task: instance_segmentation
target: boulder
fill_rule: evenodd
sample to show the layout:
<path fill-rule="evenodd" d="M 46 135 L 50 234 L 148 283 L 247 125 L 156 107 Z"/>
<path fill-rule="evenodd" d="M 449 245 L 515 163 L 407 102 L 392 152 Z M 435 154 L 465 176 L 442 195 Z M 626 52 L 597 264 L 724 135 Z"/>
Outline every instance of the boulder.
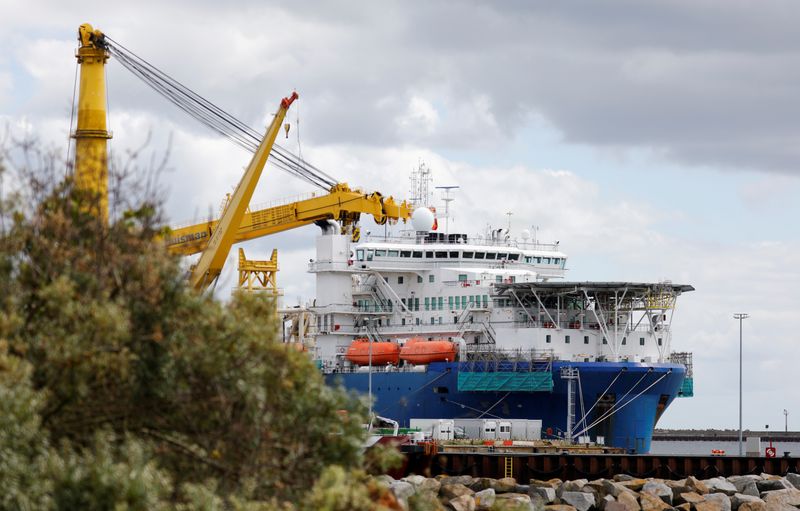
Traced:
<path fill-rule="evenodd" d="M 767 492 L 787 489 L 786 485 L 779 479 L 763 479 L 755 482 L 759 492 Z"/>
<path fill-rule="evenodd" d="M 509 493 L 514 492 L 517 485 L 516 480 L 512 477 L 511 477 L 492 480 L 490 487 L 495 490 L 496 493 Z"/>
<path fill-rule="evenodd" d="M 483 490 L 476 492 L 473 497 L 476 505 L 479 508 L 483 508 L 488 509 L 494 504 L 496 495 L 494 489 L 488 488 Z"/>
<path fill-rule="evenodd" d="M 623 481 L 617 483 L 633 491 L 640 491 L 647 482 L 646 480 L 642 479 L 632 479 Z"/>
<path fill-rule="evenodd" d="M 587 493 L 580 491 L 564 491 L 560 497 L 562 501 L 572 506 L 579 511 L 589 511 L 589 509 L 595 506 L 596 502 L 594 497 L 591 493 Z"/>
<path fill-rule="evenodd" d="M 692 489 L 686 486 L 671 486 L 671 487 L 673 494 L 673 502 L 678 501 L 680 501 L 680 496 L 682 493 L 686 493 L 694 491 Z"/>
<path fill-rule="evenodd" d="M 763 492 L 762 497 L 766 505 L 768 511 L 786 509 L 793 507 L 800 506 L 800 490 L 792 489 L 784 489 L 780 490 Z"/>
<path fill-rule="evenodd" d="M 431 478 L 426 478 L 417 488 L 417 492 L 431 492 L 434 494 L 438 494 L 441 486 L 441 482 L 435 479 Z"/>
<path fill-rule="evenodd" d="M 464 495 L 468 495 L 470 496 L 474 494 L 474 491 L 464 485 L 459 483 L 449 484 L 442 483 L 440 488 L 439 495 L 446 500 L 448 500 L 460 497 Z"/>
<path fill-rule="evenodd" d="M 684 487 L 686 486 L 686 482 L 685 478 L 680 480 L 663 480 L 664 484 L 665 484 L 671 488 L 678 487 Z"/>
<path fill-rule="evenodd" d="M 615 500 L 611 496 L 611 501 L 605 503 L 603 507 L 604 511 L 630 511 L 626 505 Z M 609 495 L 605 498 L 610 497 Z"/>
<path fill-rule="evenodd" d="M 736 488 L 739 493 L 744 493 L 744 489 L 747 485 L 752 484 L 762 479 L 759 475 L 748 474 L 750 475 L 732 476 L 726 479 L 733 484 Z"/>
<path fill-rule="evenodd" d="M 576 511 L 574 507 L 569 505 L 565 505 L 561 504 L 562 505 L 548 505 L 544 507 L 544 511 Z"/>
<path fill-rule="evenodd" d="M 585 479 L 580 479 L 573 481 L 566 481 L 561 484 L 557 489 L 557 496 L 560 498 L 563 493 L 569 491 L 576 492 L 581 490 L 589 481 Z"/>
<path fill-rule="evenodd" d="M 707 485 L 702 481 L 692 476 L 686 477 L 686 486 L 691 489 L 695 492 L 702 495 L 709 493 L 709 489 Z"/>
<path fill-rule="evenodd" d="M 447 476 L 440 479 L 441 485 L 452 484 L 461 484 L 468 487 L 474 482 L 474 478 L 470 476 L 466 475 L 460 476 Z"/>
<path fill-rule="evenodd" d="M 530 494 L 530 485 L 522 484 L 516 484 L 513 491 L 515 493 L 522 493 L 531 495 Z"/>
<path fill-rule="evenodd" d="M 641 493 L 647 493 L 655 496 L 671 506 L 673 501 L 673 493 L 671 488 L 663 482 L 653 481 L 648 481 L 642 488 Z"/>
<path fill-rule="evenodd" d="M 450 500 L 448 504 L 454 511 L 476 511 L 476 503 L 471 495 L 463 495 Z"/>
<path fill-rule="evenodd" d="M 430 511 L 445 511 L 445 508 L 438 498 L 436 494 L 428 491 L 418 492 L 414 495 L 408 498 L 408 509 Z"/>
<path fill-rule="evenodd" d="M 607 480 L 603 480 L 603 487 L 606 494 L 609 494 L 616 498 L 619 498 L 619 495 L 624 492 L 633 493 L 633 491 L 623 486 L 619 483 L 613 481 Z"/>
<path fill-rule="evenodd" d="M 706 500 L 706 502 L 715 501 L 719 503 L 721 507 L 722 511 L 732 511 L 732 505 L 729 497 L 723 493 L 711 493 L 704 496 Z"/>
<path fill-rule="evenodd" d="M 746 502 L 763 502 L 759 497 L 740 493 L 737 493 L 730 497 L 730 501 L 732 510 L 735 511 L 740 507 L 740 505 Z"/>
<path fill-rule="evenodd" d="M 691 511 L 691 504 L 687 503 L 682 503 L 684 504 L 680 504 L 673 509 L 675 509 L 683 511 Z"/>
<path fill-rule="evenodd" d="M 627 511 L 640 511 L 641 508 L 638 501 L 637 496 L 634 492 L 630 491 L 622 491 L 617 497 L 617 501 L 625 506 Z"/>
<path fill-rule="evenodd" d="M 766 505 L 763 501 L 759 499 L 758 501 L 748 502 L 743 502 L 739 508 L 739 511 L 766 511 Z"/>
<path fill-rule="evenodd" d="M 396 481 L 390 485 L 390 489 L 397 499 L 403 505 L 405 509 L 408 509 L 408 499 L 417 492 L 413 484 L 405 481 Z"/>
<path fill-rule="evenodd" d="M 539 496 L 543 500 L 545 504 L 550 504 L 554 502 L 556 498 L 556 490 L 548 486 L 549 487 L 542 487 L 530 485 L 528 493 L 531 496 Z"/>
<path fill-rule="evenodd" d="M 718 477 L 719 478 L 714 478 L 704 481 L 708 487 L 711 493 L 722 493 L 729 496 L 734 494 L 739 491 L 735 485 L 724 478 Z"/>
<path fill-rule="evenodd" d="M 640 495 L 640 504 L 643 511 L 664 511 L 670 509 L 671 511 L 672 506 L 663 501 L 660 497 L 643 491 Z"/>
<path fill-rule="evenodd" d="M 790 473 L 786 474 L 785 479 L 797 489 L 800 489 L 800 475 L 793 473 Z"/>
<path fill-rule="evenodd" d="M 635 477 L 625 474 L 616 474 L 618 475 L 614 475 L 613 479 L 615 482 L 628 481 L 635 479 L 633 478 Z"/>
<path fill-rule="evenodd" d="M 681 493 L 678 500 L 682 503 L 685 502 L 693 505 L 699 503 L 704 502 L 705 498 L 701 495 L 696 492 L 687 492 L 685 493 Z"/>
<path fill-rule="evenodd" d="M 410 483 L 416 487 L 417 487 L 424 482 L 427 478 L 423 476 L 413 474 L 402 478 L 401 481 L 404 481 Z"/>
<path fill-rule="evenodd" d="M 706 501 L 700 502 L 693 504 L 695 511 L 723 511 L 721 503 L 717 500 L 708 500 Z"/>
<path fill-rule="evenodd" d="M 476 492 L 478 492 L 492 487 L 492 483 L 494 480 L 490 478 L 482 477 L 474 478 L 472 484 L 469 485 L 469 488 Z"/>
<path fill-rule="evenodd" d="M 547 487 L 551 488 L 555 490 L 561 485 L 561 481 L 558 479 L 552 479 L 547 481 L 535 479 L 531 479 L 529 482 L 530 486 L 535 487 Z"/>
<path fill-rule="evenodd" d="M 617 503 L 613 496 L 609 495 L 605 495 L 597 501 L 597 507 L 601 510 L 605 510 L 607 505 L 613 502 L 613 503 Z"/>
<path fill-rule="evenodd" d="M 511 493 L 497 494 L 494 506 L 503 509 L 503 505 L 513 504 L 516 507 L 531 508 L 531 499 L 527 494 Z"/>
<path fill-rule="evenodd" d="M 395 482 L 395 479 L 388 475 L 383 474 L 385 475 L 381 475 L 374 477 L 374 480 L 383 485 L 387 487 L 388 487 L 393 483 Z"/>

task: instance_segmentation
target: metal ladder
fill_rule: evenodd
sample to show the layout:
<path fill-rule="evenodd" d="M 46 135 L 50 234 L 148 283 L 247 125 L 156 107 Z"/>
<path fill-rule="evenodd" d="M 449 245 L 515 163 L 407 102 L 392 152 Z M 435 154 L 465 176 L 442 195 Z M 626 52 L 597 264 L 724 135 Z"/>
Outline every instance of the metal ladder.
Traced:
<path fill-rule="evenodd" d="M 504 462 L 504 477 L 507 478 L 512 478 L 513 476 L 513 458 L 511 457 L 505 457 Z"/>

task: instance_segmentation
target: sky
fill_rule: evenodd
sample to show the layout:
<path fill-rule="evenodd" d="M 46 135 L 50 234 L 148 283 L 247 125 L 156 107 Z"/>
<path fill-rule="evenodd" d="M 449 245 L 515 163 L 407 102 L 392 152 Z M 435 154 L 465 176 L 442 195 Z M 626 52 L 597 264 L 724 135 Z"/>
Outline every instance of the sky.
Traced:
<path fill-rule="evenodd" d="M 286 118 L 293 127 L 281 144 L 342 181 L 401 199 L 409 196 L 409 173 L 422 161 L 432 168 L 436 185 L 457 185 L 450 229 L 476 234 L 489 225 L 506 226 L 509 211 L 513 233 L 536 226 L 540 241 L 557 241 L 570 258 L 568 280 L 671 281 L 696 287 L 679 300 L 673 327 L 673 350 L 694 352 L 695 398 L 675 400 L 657 426 L 675 428 L 738 428 L 738 325 L 732 313 L 749 312 L 743 326 L 744 428 L 782 429 L 787 408 L 790 429 L 800 430 L 800 387 L 790 382 L 799 363 L 800 213 L 800 12 L 792 0 L 559 1 L 453 2 L 438 1 L 330 2 L 208 1 L 62 2 L 0 0 L 0 133 L 12 137 L 33 136 L 66 154 L 76 67 L 76 27 L 87 21 L 132 51 L 255 128 L 263 130 L 281 99 L 295 89 L 301 95 Z M 176 223 L 215 214 L 226 192 L 233 190 L 250 155 L 195 122 L 150 90 L 112 59 L 107 68 L 111 152 L 120 159 L 140 148 L 144 163 L 168 154 L 168 170 L 161 175 L 167 217 Z M 249 258 L 267 258 L 272 248 L 280 249 L 280 282 L 288 306 L 313 298 L 315 281 L 306 272 L 318 228 L 310 226 L 243 244 Z M 310 186 L 268 165 L 252 201 L 258 203 L 316 191 Z M 232 259 L 218 287 L 224 295 L 235 284 Z M 362 230 L 383 231 L 365 220 Z"/>

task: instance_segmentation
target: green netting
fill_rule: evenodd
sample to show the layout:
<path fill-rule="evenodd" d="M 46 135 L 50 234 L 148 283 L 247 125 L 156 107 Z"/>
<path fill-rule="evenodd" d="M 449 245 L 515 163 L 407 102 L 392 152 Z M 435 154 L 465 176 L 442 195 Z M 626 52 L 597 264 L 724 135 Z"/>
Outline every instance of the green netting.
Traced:
<path fill-rule="evenodd" d="M 678 394 L 678 397 L 693 397 L 693 378 L 689 377 L 685 377 L 683 382 Z"/>
<path fill-rule="evenodd" d="M 522 372 L 474 372 L 460 371 L 458 375 L 458 391 L 502 391 L 525 392 L 534 392 L 553 391 L 552 371 Z"/>

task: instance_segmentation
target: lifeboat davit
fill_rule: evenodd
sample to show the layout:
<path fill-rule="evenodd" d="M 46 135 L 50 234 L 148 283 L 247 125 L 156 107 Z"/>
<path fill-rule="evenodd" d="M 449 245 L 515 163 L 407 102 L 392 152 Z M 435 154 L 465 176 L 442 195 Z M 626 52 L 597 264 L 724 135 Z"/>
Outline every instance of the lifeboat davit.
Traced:
<path fill-rule="evenodd" d="M 392 342 L 372 342 L 372 365 L 386 365 L 390 363 L 395 365 L 399 364 L 400 349 L 398 345 Z M 370 361 L 370 343 L 368 339 L 361 338 L 353 341 L 348 348 L 345 355 L 348 361 L 354 364 L 364 366 L 369 365 Z"/>
<path fill-rule="evenodd" d="M 400 351 L 400 358 L 403 360 L 412 364 L 427 364 L 433 362 L 455 361 L 458 350 L 457 344 L 451 341 L 445 340 L 437 340 L 409 339 Z"/>

